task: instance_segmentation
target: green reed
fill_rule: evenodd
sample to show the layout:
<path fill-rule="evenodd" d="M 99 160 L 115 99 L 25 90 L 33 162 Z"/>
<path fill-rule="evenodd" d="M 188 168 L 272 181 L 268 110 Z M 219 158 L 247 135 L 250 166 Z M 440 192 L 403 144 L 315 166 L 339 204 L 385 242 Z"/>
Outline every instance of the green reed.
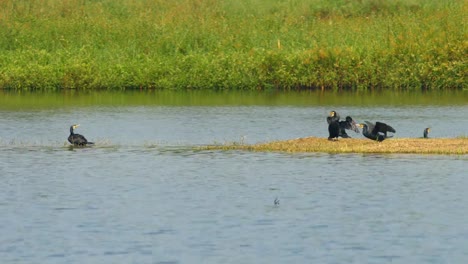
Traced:
<path fill-rule="evenodd" d="M 49 0 L 0 0 L 0 88 L 55 90 L 64 88 L 89 89 L 227 89 L 247 90 L 282 89 L 367 90 L 466 89 L 467 62 L 466 19 L 467 4 L 461 0 L 438 1 L 434 0 L 393 1 L 375 0 L 349 0 L 337 1 L 315 0 L 242 0 L 238 1 L 218 0 L 131 1 Z"/>

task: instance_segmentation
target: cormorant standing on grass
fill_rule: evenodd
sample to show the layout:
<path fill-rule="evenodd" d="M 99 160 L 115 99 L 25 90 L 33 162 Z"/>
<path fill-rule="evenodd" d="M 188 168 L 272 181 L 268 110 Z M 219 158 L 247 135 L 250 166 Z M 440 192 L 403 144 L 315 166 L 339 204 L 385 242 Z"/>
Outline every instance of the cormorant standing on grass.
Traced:
<path fill-rule="evenodd" d="M 344 138 L 350 138 L 350 136 L 346 133 L 345 129 L 356 131 L 354 132 L 358 133 L 360 132 L 356 124 L 353 119 L 349 116 L 347 116 L 345 120 L 346 121 L 339 121 L 340 129 L 340 136 Z"/>
<path fill-rule="evenodd" d="M 366 124 L 359 124 L 359 125 L 363 130 L 362 129 L 362 134 L 367 138 L 374 140 L 376 140 L 380 142 L 384 140 L 388 137 L 386 133 L 391 132 L 395 133 L 397 131 L 390 126 L 384 123 L 378 122 L 375 123 L 377 124 L 370 123 L 372 122 L 365 121 Z"/>
<path fill-rule="evenodd" d="M 330 123 L 328 127 L 329 135 L 328 140 L 338 140 L 338 138 L 340 135 L 340 126 L 338 122 L 336 121 L 334 121 Z"/>
<path fill-rule="evenodd" d="M 430 131 L 430 128 L 425 128 L 423 134 L 423 138 L 428 138 L 428 135 Z"/>
<path fill-rule="evenodd" d="M 330 124 L 334 121 L 339 122 L 340 116 L 336 111 L 331 111 L 328 117 L 327 118 L 327 123 Z"/>
<path fill-rule="evenodd" d="M 338 138 L 340 135 L 340 126 L 339 121 L 340 117 L 338 113 L 335 111 L 331 111 L 328 117 L 327 118 L 327 123 L 329 124 L 328 128 L 329 134 L 328 140 L 338 140 Z"/>
<path fill-rule="evenodd" d="M 376 122 L 374 127 L 372 131 L 372 134 L 383 133 L 387 139 L 387 132 L 397 133 L 396 132 L 396 130 L 390 126 L 384 123 L 380 122 Z M 372 123 L 366 121 L 366 122 L 368 125 Z"/>
<path fill-rule="evenodd" d="M 349 116 L 346 117 L 346 120 L 342 121 L 340 121 L 340 115 L 335 111 L 331 111 L 328 117 L 327 118 L 327 122 L 329 125 L 329 131 L 330 135 L 329 140 L 333 139 L 337 141 L 338 137 L 346 138 L 350 138 L 350 136 L 346 133 L 345 129 L 356 131 L 354 132 L 359 133 L 359 129 L 357 128 L 356 124 L 353 119 Z M 338 129 L 336 124 L 332 124 L 336 122 L 338 125 Z M 338 134 L 339 135 L 335 136 L 337 132 Z"/>

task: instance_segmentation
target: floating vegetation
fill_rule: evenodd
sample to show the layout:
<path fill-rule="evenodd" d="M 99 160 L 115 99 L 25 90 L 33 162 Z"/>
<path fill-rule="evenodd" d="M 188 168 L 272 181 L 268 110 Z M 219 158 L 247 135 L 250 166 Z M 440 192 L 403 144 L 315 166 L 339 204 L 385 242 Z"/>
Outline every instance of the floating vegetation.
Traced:
<path fill-rule="evenodd" d="M 385 153 L 431 154 L 454 154 L 463 155 L 468 154 L 468 137 L 452 138 L 431 138 L 427 139 L 413 138 L 405 138 L 389 139 L 382 142 L 378 142 L 367 139 L 356 139 L 352 138 L 346 139 L 341 139 L 337 141 L 330 141 L 326 138 L 308 137 L 289 140 L 269 142 L 249 145 L 229 144 L 204 146 L 203 149 L 235 150 L 260 151 L 300 152 L 316 152 L 339 153 Z"/>

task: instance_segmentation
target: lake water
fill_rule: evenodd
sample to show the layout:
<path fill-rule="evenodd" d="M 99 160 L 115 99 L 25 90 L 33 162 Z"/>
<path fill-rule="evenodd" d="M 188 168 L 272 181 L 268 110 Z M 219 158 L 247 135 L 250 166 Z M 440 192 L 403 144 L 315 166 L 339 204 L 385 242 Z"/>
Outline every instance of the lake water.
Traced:
<path fill-rule="evenodd" d="M 100 102 L 99 95 L 67 96 L 19 96 L 6 94 L 0 111 L 0 263 L 294 263 L 468 263 L 468 157 L 443 155 L 392 155 L 301 153 L 294 154 L 235 151 L 200 151 L 195 147 L 207 144 L 233 142 L 253 143 L 310 136 L 327 137 L 326 115 L 334 109 L 344 117 L 349 114 L 357 121 L 384 121 L 398 130 L 394 137 L 421 137 L 424 127 L 432 127 L 430 137 L 455 137 L 468 135 L 468 101 L 465 94 L 453 100 L 426 99 L 412 104 L 383 96 L 376 99 L 380 104 L 367 97 L 322 100 L 293 95 L 276 100 L 269 95 L 250 98 L 222 100 L 212 104 L 202 96 L 196 100 L 183 100 L 165 104 L 144 96 L 128 100 L 124 94 Z M 82 124 L 76 131 L 97 144 L 90 148 L 70 148 L 66 141 L 70 124 Z M 350 131 L 352 137 L 363 137 Z"/>

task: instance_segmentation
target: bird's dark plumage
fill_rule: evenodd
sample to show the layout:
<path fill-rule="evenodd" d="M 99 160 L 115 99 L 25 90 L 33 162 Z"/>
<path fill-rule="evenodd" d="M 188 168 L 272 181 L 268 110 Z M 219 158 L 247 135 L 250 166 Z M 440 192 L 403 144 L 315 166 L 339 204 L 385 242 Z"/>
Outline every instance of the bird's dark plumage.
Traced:
<path fill-rule="evenodd" d="M 334 121 L 330 123 L 328 127 L 329 135 L 328 140 L 338 140 L 338 138 L 340 135 L 340 126 L 338 122 L 336 121 Z"/>
<path fill-rule="evenodd" d="M 338 113 L 335 111 L 331 111 L 328 117 L 327 118 L 327 123 L 329 124 L 328 128 L 329 134 L 328 140 L 338 140 L 338 138 L 340 135 L 340 126 L 339 121 L 340 117 Z"/>
<path fill-rule="evenodd" d="M 396 132 L 396 130 L 390 126 L 384 123 L 380 122 L 376 122 L 373 129 L 372 130 L 372 134 L 374 134 L 383 133 L 387 138 L 387 132 L 397 133 Z"/>
<path fill-rule="evenodd" d="M 330 124 L 335 121 L 338 122 L 339 122 L 340 117 L 338 113 L 335 111 L 331 111 L 328 117 L 327 118 L 327 123 Z"/>
<path fill-rule="evenodd" d="M 360 132 L 357 125 L 356 124 L 353 119 L 349 116 L 347 116 L 345 120 L 346 121 L 339 121 L 340 129 L 340 136 L 344 138 L 350 138 L 349 134 L 348 136 L 345 130 L 352 130 L 358 133 Z"/>
<path fill-rule="evenodd" d="M 430 128 L 425 128 L 423 134 L 423 138 L 428 138 L 428 135 L 430 131 Z"/>
<path fill-rule="evenodd" d="M 70 134 L 68 138 L 68 140 L 72 145 L 77 146 L 84 146 L 94 144 L 93 142 L 88 142 L 86 138 L 83 135 L 77 134 L 74 133 L 74 129 L 75 129 L 80 125 L 72 125 L 70 128 Z"/>
<path fill-rule="evenodd" d="M 386 124 L 381 122 L 377 122 L 374 124 L 370 122 L 366 121 L 364 122 L 367 124 L 362 124 L 358 125 L 361 126 L 363 130 L 362 132 L 364 136 L 370 139 L 379 141 L 380 142 L 384 140 L 390 136 L 387 136 L 387 132 L 391 132 L 395 133 L 396 131 L 395 129 L 390 126 Z"/>
<path fill-rule="evenodd" d="M 386 137 L 383 135 L 378 133 L 376 134 L 372 133 L 372 131 L 370 127 L 366 124 L 360 124 L 360 125 L 362 129 L 362 133 L 365 137 L 370 139 L 372 140 L 376 140 L 380 142 L 384 140 Z M 372 128 L 373 130 L 373 127 Z"/>
<path fill-rule="evenodd" d="M 350 136 L 346 133 L 346 129 L 356 131 L 354 132 L 359 133 L 359 129 L 358 129 L 356 124 L 353 119 L 349 116 L 348 115 L 344 121 L 340 121 L 340 115 L 335 111 L 331 111 L 328 117 L 327 118 L 327 122 L 329 125 L 328 129 L 329 131 L 329 140 L 337 140 L 339 136 L 340 137 L 345 138 L 350 138 Z"/>

